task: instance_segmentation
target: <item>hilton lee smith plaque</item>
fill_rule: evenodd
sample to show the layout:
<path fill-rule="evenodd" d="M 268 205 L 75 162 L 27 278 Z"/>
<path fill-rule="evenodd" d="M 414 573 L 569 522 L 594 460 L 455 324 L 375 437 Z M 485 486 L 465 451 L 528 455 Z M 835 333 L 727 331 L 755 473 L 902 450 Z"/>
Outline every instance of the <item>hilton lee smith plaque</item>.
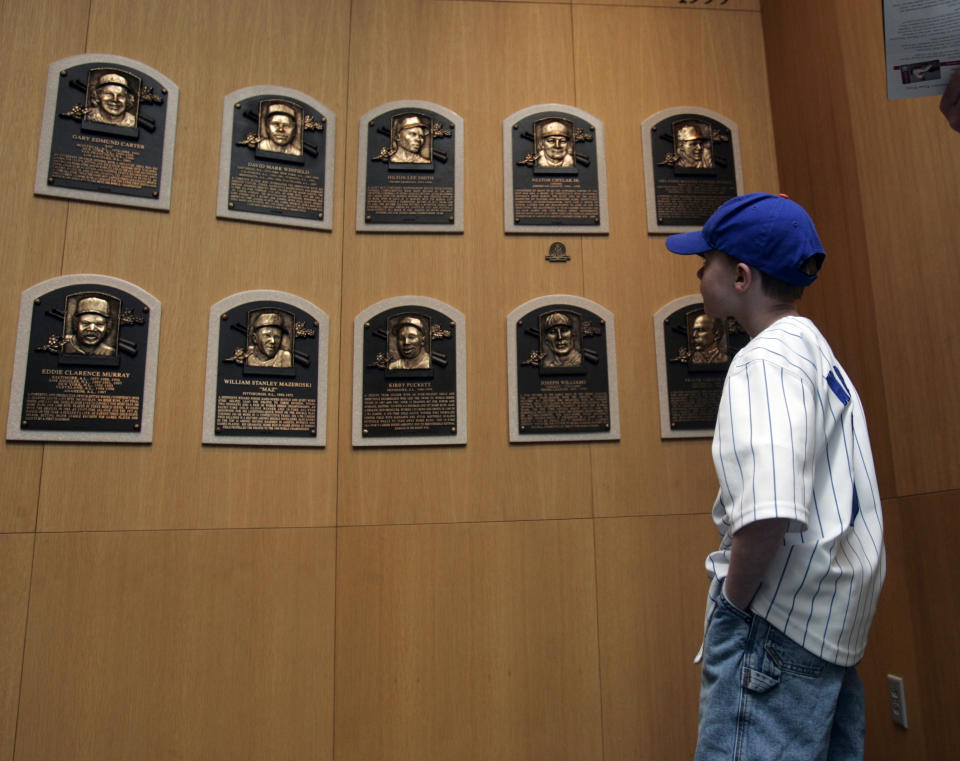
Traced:
<path fill-rule="evenodd" d="M 177 104 L 177 87 L 172 81 L 144 64 L 121 57 L 83 55 L 56 61 L 50 68 L 41 134 L 35 189 L 37 194 L 164 210 L 169 210 Z"/>
<path fill-rule="evenodd" d="M 270 291 L 248 291 L 232 296 L 212 306 L 209 332 L 204 422 L 204 443 L 244 445 L 302 446 L 322 446 L 326 409 L 326 367 L 328 320 L 325 314 L 307 301 L 286 293 Z"/>
<path fill-rule="evenodd" d="M 738 194 L 738 188 L 743 187 L 737 126 L 719 114 L 710 111 L 675 108 L 662 111 L 644 121 L 642 128 L 645 151 L 645 170 L 648 223 L 648 232 L 678 232 L 699 229 L 713 212 L 726 200 Z"/>
<path fill-rule="evenodd" d="M 465 421 L 465 375 L 464 318 L 458 311 L 437 301 L 413 296 L 381 302 L 362 313 L 355 323 L 354 446 L 373 446 L 427 444 L 462 444 L 466 442 Z"/>
<path fill-rule="evenodd" d="M 251 87 L 233 92 L 225 98 L 221 142 L 221 160 L 218 196 L 218 217 L 327 230 L 332 228 L 332 185 L 335 118 L 323 105 L 306 95 L 286 88 L 270 87 Z"/>
<path fill-rule="evenodd" d="M 661 414 L 661 438 L 709 437 L 713 434 L 725 377 L 731 357 L 750 340 L 745 331 L 733 319 L 716 319 L 705 314 L 700 296 L 688 296 L 670 303 L 656 313 L 654 320 L 656 335 L 658 378 Z"/>
<path fill-rule="evenodd" d="M 614 439 L 619 437 L 619 426 L 612 314 L 595 304 L 574 296 L 557 296 L 538 299 L 514 311 L 509 318 L 508 327 L 511 382 L 511 441 Z"/>
<path fill-rule="evenodd" d="M 149 443 L 152 436 L 153 406 L 160 311 L 159 302 L 143 290 L 115 278 L 89 275 L 60 277 L 26 290 L 22 303 L 7 433 L 7 439 L 82 441 L 103 441 Z"/>
<path fill-rule="evenodd" d="M 602 123 L 587 113 L 569 106 L 543 105 L 522 110 L 508 117 L 503 124 L 504 158 L 504 210 L 506 231 L 532 233 L 555 232 L 608 233 L 609 229 L 606 206 L 606 182 Z"/>
<path fill-rule="evenodd" d="M 357 231 L 408 231 L 463 232 L 463 226 L 462 119 L 455 113 L 438 105 L 421 101 L 397 101 L 365 114 L 360 123 L 360 152 L 358 170 Z"/>

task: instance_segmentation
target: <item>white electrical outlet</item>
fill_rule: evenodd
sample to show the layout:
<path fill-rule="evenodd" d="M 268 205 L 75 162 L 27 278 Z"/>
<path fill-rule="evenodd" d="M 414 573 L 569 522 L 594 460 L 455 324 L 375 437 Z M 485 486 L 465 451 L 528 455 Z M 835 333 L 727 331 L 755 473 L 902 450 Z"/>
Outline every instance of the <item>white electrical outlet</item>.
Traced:
<path fill-rule="evenodd" d="M 887 677 L 892 719 L 894 723 L 904 728 L 908 727 L 906 703 L 903 678 L 888 674 Z"/>

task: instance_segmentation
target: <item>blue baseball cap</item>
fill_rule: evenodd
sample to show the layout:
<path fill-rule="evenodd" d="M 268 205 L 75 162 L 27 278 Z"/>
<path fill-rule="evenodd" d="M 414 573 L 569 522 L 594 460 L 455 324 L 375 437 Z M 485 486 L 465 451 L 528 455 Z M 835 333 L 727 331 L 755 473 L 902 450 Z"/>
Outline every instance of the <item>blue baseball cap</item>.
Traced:
<path fill-rule="evenodd" d="M 818 256 L 818 269 L 826 255 L 812 220 L 802 207 L 785 196 L 762 193 L 753 193 L 735 197 L 723 203 L 710 217 L 700 231 L 670 235 L 666 240 L 666 246 L 671 252 L 679 254 L 703 254 L 712 250 L 718 250 L 771 276 L 793 285 L 807 286 L 817 278 L 817 271 L 810 275 L 802 269 L 810 257 Z"/>

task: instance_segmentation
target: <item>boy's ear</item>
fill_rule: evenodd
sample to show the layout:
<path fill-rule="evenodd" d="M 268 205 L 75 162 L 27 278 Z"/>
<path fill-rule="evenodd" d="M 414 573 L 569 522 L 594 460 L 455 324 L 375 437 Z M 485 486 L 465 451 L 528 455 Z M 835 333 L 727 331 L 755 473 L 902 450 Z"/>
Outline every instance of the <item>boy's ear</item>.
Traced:
<path fill-rule="evenodd" d="M 742 262 L 737 262 L 735 273 L 734 287 L 736 291 L 742 293 L 748 290 L 755 276 L 755 274 L 749 265 Z"/>

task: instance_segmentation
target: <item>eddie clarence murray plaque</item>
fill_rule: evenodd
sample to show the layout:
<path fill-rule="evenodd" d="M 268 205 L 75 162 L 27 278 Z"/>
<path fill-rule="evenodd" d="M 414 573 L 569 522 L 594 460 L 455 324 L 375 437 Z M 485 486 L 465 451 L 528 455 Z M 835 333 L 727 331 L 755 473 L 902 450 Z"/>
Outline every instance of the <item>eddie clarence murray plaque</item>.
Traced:
<path fill-rule="evenodd" d="M 115 56 L 79 55 L 53 62 L 49 69 L 35 181 L 35 194 L 169 211 L 178 97 L 177 85 L 159 72 L 137 61 Z"/>
<path fill-rule="evenodd" d="M 566 105 L 544 104 L 523 109 L 509 116 L 503 123 L 504 222 L 507 233 L 587 233 L 604 234 L 609 233 L 603 123 L 585 111 Z"/>
<path fill-rule="evenodd" d="M 510 442 L 619 440 L 619 418 L 614 319 L 612 313 L 595 303 L 573 295 L 551 295 L 528 301 L 512 311 L 507 320 Z"/>
<path fill-rule="evenodd" d="M 646 188 L 648 231 L 673 233 L 700 229 L 707 219 L 724 201 L 737 195 L 743 183 L 740 161 L 739 134 L 736 124 L 717 113 L 708 110 L 683 107 L 664 110 L 646 119 L 642 126 Z"/>
<path fill-rule="evenodd" d="M 437 300 L 414 295 L 383 300 L 363 311 L 354 321 L 353 446 L 394 446 L 466 444 L 466 373 L 465 316 L 456 309 Z"/>
<path fill-rule="evenodd" d="M 696 294 L 672 301 L 658 311 L 654 317 L 660 409 L 661 438 L 712 437 L 725 377 L 732 356 L 749 341 L 749 337 L 733 319 L 716 319 L 705 314 L 701 297 Z"/>
<path fill-rule="evenodd" d="M 325 106 L 303 93 L 286 88 L 258 86 L 235 91 L 225 97 L 223 110 L 217 216 L 223 218 L 325 230 L 332 229 L 335 117 Z"/>
<path fill-rule="evenodd" d="M 237 293 L 213 305 L 210 310 L 204 406 L 203 444 L 291 446 L 324 446 L 326 427 L 327 366 L 329 321 L 326 314 L 310 302 L 286 292 L 259 290 Z"/>
<path fill-rule="evenodd" d="M 356 227 L 357 231 L 463 233 L 463 119 L 455 112 L 433 103 L 411 100 L 391 102 L 364 114 L 360 119 Z"/>
<path fill-rule="evenodd" d="M 160 314 L 160 302 L 147 292 L 126 281 L 99 275 L 70 275 L 47 280 L 26 290 L 22 296 L 7 428 L 7 440 L 151 443 L 152 436 Z"/>

